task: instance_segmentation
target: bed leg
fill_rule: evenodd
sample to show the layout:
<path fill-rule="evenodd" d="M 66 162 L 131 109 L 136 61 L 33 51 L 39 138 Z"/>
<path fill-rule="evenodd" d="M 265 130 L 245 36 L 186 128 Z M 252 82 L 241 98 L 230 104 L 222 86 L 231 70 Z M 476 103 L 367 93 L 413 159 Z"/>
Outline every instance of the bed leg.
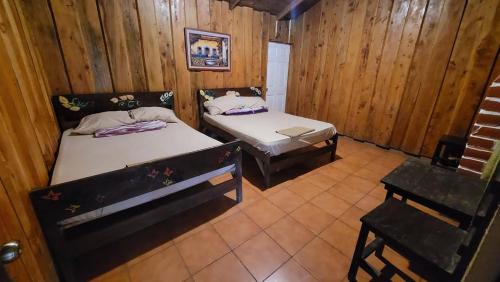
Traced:
<path fill-rule="evenodd" d="M 331 152 L 330 159 L 331 162 L 335 161 L 336 157 L 336 152 L 338 140 L 338 136 L 336 133 L 332 138 L 331 140 L 332 144 L 333 147 Z"/>
<path fill-rule="evenodd" d="M 72 282 L 77 281 L 77 279 L 75 271 L 74 263 L 73 259 L 60 257 L 57 261 L 58 261 L 58 266 L 60 273 L 63 277 L 62 281 L 68 282 Z"/>
<path fill-rule="evenodd" d="M 266 157 L 263 162 L 264 171 L 264 182 L 265 188 L 269 188 L 271 183 L 270 182 L 271 171 L 270 156 L 266 156 Z"/>
<path fill-rule="evenodd" d="M 236 199 L 237 203 L 238 203 L 242 202 L 243 198 L 242 183 L 242 154 L 240 153 L 235 163 L 235 170 L 233 173 L 233 177 L 235 178 L 236 182 Z"/>

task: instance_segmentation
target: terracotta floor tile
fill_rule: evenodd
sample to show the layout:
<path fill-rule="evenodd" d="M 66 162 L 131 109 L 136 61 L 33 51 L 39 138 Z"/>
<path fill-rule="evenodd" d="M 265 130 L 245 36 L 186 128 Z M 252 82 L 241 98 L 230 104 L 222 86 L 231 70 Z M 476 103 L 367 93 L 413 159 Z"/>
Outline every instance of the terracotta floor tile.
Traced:
<path fill-rule="evenodd" d="M 300 196 L 306 200 L 309 200 L 322 192 L 324 189 L 321 188 L 312 183 L 305 179 L 299 179 L 289 186 L 288 185 L 287 189 Z"/>
<path fill-rule="evenodd" d="M 381 148 L 377 147 L 374 145 L 375 146 L 371 146 L 364 149 L 362 153 L 365 154 L 369 155 L 374 159 L 381 157 L 388 153 L 388 150 Z"/>
<path fill-rule="evenodd" d="M 130 279 L 127 267 L 124 265 L 122 265 L 98 277 L 91 280 L 91 282 L 126 282 L 130 281 Z"/>
<path fill-rule="evenodd" d="M 374 182 L 380 182 L 381 179 L 387 175 L 386 173 L 382 173 L 375 171 L 372 170 L 365 167 L 362 168 L 353 174 L 355 175 Z"/>
<path fill-rule="evenodd" d="M 290 216 L 286 216 L 265 230 L 268 235 L 273 239 L 284 249 L 291 255 L 294 255 L 297 251 L 314 238 L 314 234 L 301 224 Z"/>
<path fill-rule="evenodd" d="M 368 156 L 363 156 L 358 153 L 357 153 L 350 155 L 342 160 L 345 162 L 347 162 L 351 164 L 355 167 L 359 169 L 368 164 L 371 160 L 372 159 Z"/>
<path fill-rule="evenodd" d="M 283 190 L 268 197 L 269 200 L 278 207 L 288 213 L 294 210 L 306 202 L 303 198 L 292 192 L 291 192 L 287 189 L 283 189 Z"/>
<path fill-rule="evenodd" d="M 206 223 L 204 223 L 197 226 L 188 231 L 181 234 L 175 238 L 174 238 L 173 242 L 176 243 L 178 243 L 186 239 L 203 230 L 211 226 L 208 222 Z"/>
<path fill-rule="evenodd" d="M 234 252 L 258 281 L 262 281 L 265 279 L 277 269 L 286 261 L 288 260 L 289 256 L 280 246 L 269 237 L 266 233 L 262 232 L 262 233 L 254 237 L 237 248 Z"/>
<path fill-rule="evenodd" d="M 307 203 L 302 206 L 290 214 L 293 218 L 302 224 L 311 231 L 316 234 L 318 234 L 328 226 L 335 218 L 326 212 L 319 208 L 311 204 Z"/>
<path fill-rule="evenodd" d="M 237 205 L 241 208 L 243 208 L 263 198 L 263 196 L 261 195 L 253 189 L 249 188 L 243 188 L 243 201 L 239 204 Z"/>
<path fill-rule="evenodd" d="M 384 201 L 380 199 L 372 196 L 368 195 L 366 196 L 358 202 L 356 204 L 357 207 L 367 212 L 369 212 L 378 206 Z"/>
<path fill-rule="evenodd" d="M 320 173 L 319 172 L 307 178 L 305 178 L 305 180 L 314 184 L 320 188 L 324 191 L 329 189 L 330 188 L 336 183 L 339 181 L 335 179 L 334 178 L 329 176 L 325 173 L 326 174 Z"/>
<path fill-rule="evenodd" d="M 381 200 L 385 200 L 386 195 L 387 191 L 387 190 L 384 189 L 384 184 L 380 184 L 367 195 L 369 195 L 373 197 L 377 198 Z"/>
<path fill-rule="evenodd" d="M 246 214 L 256 223 L 262 228 L 266 228 L 281 218 L 286 214 L 269 201 L 266 199 L 262 199 L 251 205 L 243 209 L 243 212 Z"/>
<path fill-rule="evenodd" d="M 228 253 L 223 257 L 218 260 L 202 270 L 193 277 L 196 282 L 210 282 L 233 281 L 250 282 L 255 281 L 251 274 L 250 274 L 236 257 L 233 253 Z"/>
<path fill-rule="evenodd" d="M 337 183 L 339 184 L 334 185 L 328 192 L 337 197 L 351 204 L 354 204 L 360 200 L 365 196 L 365 194 L 342 183 Z"/>
<path fill-rule="evenodd" d="M 228 217 L 237 213 L 241 210 L 239 207 L 240 206 L 234 206 L 229 208 L 226 210 L 225 210 L 217 216 L 210 220 L 210 224 L 214 224 Z"/>
<path fill-rule="evenodd" d="M 366 166 L 364 168 L 375 172 L 381 175 L 386 175 L 390 173 L 393 169 L 393 167 L 389 167 L 385 166 L 382 164 L 380 164 L 380 162 L 375 161 L 370 163 Z"/>
<path fill-rule="evenodd" d="M 373 189 L 379 184 L 376 182 L 370 181 L 355 175 L 350 175 L 340 182 L 341 183 L 352 188 L 357 190 L 363 193 L 368 193 Z"/>
<path fill-rule="evenodd" d="M 252 237 L 258 234 L 261 230 L 249 217 L 242 212 L 239 212 L 215 224 L 214 223 L 214 227 L 221 236 L 232 249 L 236 248 L 238 246 Z"/>
<path fill-rule="evenodd" d="M 342 170 L 348 173 L 353 173 L 359 170 L 360 166 L 359 165 L 348 162 L 343 159 L 342 160 L 338 160 L 334 162 L 329 166 Z"/>
<path fill-rule="evenodd" d="M 338 218 L 344 223 L 358 231 L 359 231 L 361 227 L 361 223 L 360 218 L 366 214 L 367 212 L 360 209 L 355 206 L 353 206 Z"/>
<path fill-rule="evenodd" d="M 312 282 L 317 281 L 307 271 L 294 260 L 292 258 L 275 272 L 269 278 L 264 281 L 268 282 Z"/>
<path fill-rule="evenodd" d="M 352 258 L 356 244 L 358 236 L 358 231 L 350 227 L 341 221 L 337 220 L 332 224 L 325 229 L 319 236 L 335 248 L 344 254 L 348 259 Z"/>
<path fill-rule="evenodd" d="M 319 173 L 327 176 L 338 182 L 344 179 L 351 174 L 349 173 L 337 168 L 332 166 L 332 164 L 324 166 L 319 170 Z"/>
<path fill-rule="evenodd" d="M 409 269 L 409 261 L 404 258 L 390 248 L 386 247 L 383 252 L 382 256 L 399 268 L 413 279 L 417 281 L 421 280 L 419 276 Z M 377 258 L 372 253 L 367 259 L 367 261 L 379 270 L 384 267 L 384 263 Z M 397 275 L 396 275 L 391 278 L 392 281 L 405 281 Z"/>
<path fill-rule="evenodd" d="M 326 242 L 319 238 L 315 238 L 298 253 L 294 258 L 317 279 L 321 281 L 341 281 L 347 274 L 350 263 L 349 259 L 337 250 L 332 247 Z"/>
<path fill-rule="evenodd" d="M 327 192 L 324 192 L 311 200 L 310 202 L 324 211 L 337 218 L 341 215 L 348 209 L 353 205 Z"/>
<path fill-rule="evenodd" d="M 173 241 L 169 241 L 141 255 L 134 258 L 126 263 L 128 265 L 126 266 L 131 266 L 152 256 L 169 247 L 173 246 Z"/>
<path fill-rule="evenodd" d="M 278 192 L 292 184 L 293 182 L 289 180 L 268 188 L 264 190 L 261 191 L 261 194 L 266 198 Z"/>
<path fill-rule="evenodd" d="M 230 251 L 230 250 L 226 243 L 222 240 L 217 232 L 211 227 L 203 230 L 177 244 L 176 245 L 190 272 L 193 274 L 197 272 Z"/>
<path fill-rule="evenodd" d="M 131 281 L 183 281 L 189 278 L 190 275 L 184 263 L 175 246 L 172 246 L 130 267 L 129 270 Z"/>

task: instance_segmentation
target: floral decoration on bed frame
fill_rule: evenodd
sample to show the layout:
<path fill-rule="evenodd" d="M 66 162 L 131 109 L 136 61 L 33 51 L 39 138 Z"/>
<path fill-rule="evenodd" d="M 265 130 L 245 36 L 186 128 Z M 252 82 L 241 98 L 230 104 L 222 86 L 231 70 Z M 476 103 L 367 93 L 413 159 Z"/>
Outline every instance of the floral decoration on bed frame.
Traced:
<path fill-rule="evenodd" d="M 124 108 L 128 109 L 135 108 L 140 106 L 140 101 L 135 99 L 134 95 L 121 95 L 123 96 L 114 97 L 110 99 L 111 102 L 117 104 L 120 108 Z"/>
<path fill-rule="evenodd" d="M 250 90 L 251 88 L 253 94 L 257 96 L 262 96 L 262 94 L 261 90 L 256 87 L 250 87 Z"/>
<path fill-rule="evenodd" d="M 160 96 L 160 101 L 161 105 L 166 106 L 171 106 L 172 104 L 173 91 L 168 91 L 166 92 Z"/>
<path fill-rule="evenodd" d="M 77 204 L 72 204 L 64 210 L 68 211 L 73 214 L 74 213 L 78 210 L 81 206 Z"/>
<path fill-rule="evenodd" d="M 208 100 L 213 100 L 215 96 L 215 93 L 213 91 L 209 90 L 200 90 L 199 93 L 205 100 L 210 101 Z"/>
<path fill-rule="evenodd" d="M 162 182 L 163 185 L 168 186 L 169 186 L 175 183 L 171 176 L 172 176 L 174 172 L 171 168 L 167 167 L 164 170 L 163 174 L 164 178 Z M 156 180 L 156 178 L 160 175 L 160 171 L 156 169 L 152 169 L 147 175 L 147 177 L 151 178 L 152 180 Z"/>
<path fill-rule="evenodd" d="M 70 101 L 69 99 L 63 96 L 59 96 L 59 101 L 63 107 L 68 109 L 72 111 L 78 111 L 82 108 L 84 108 L 88 106 L 89 102 L 87 101 L 82 101 L 78 98 L 72 98 Z"/>

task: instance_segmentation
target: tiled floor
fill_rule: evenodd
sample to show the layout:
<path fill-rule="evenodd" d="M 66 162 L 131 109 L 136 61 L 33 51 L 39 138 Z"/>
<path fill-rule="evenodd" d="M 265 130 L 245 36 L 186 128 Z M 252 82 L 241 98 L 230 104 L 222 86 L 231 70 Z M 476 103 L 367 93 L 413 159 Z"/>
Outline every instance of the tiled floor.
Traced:
<path fill-rule="evenodd" d="M 407 157 L 400 153 L 381 149 L 369 144 L 360 143 L 347 138 L 340 138 L 337 154 L 341 158 L 333 163 L 312 161 L 314 170 L 307 166 L 300 171 L 291 170 L 282 173 L 284 181 L 263 192 L 253 184 L 252 179 L 259 179 L 254 175 L 244 180 L 244 202 L 235 206 L 232 201 L 216 201 L 190 211 L 154 228 L 161 230 L 146 230 L 142 240 L 124 243 L 116 249 L 134 249 L 134 246 L 156 241 L 138 256 L 124 260 L 121 251 L 112 251 L 116 255 L 122 257 L 122 261 L 108 267 L 95 281 L 291 281 L 345 281 L 360 226 L 359 218 L 382 202 L 385 195 L 379 180 Z M 389 249 L 384 252 L 399 267 L 406 268 L 409 263 Z M 360 281 L 368 280 L 366 274 L 360 271 L 358 277 Z M 369 258 L 374 265 L 381 266 L 375 258 Z M 228 193 L 227 197 L 234 198 L 234 193 Z M 162 234 L 169 234 L 162 242 Z M 95 265 L 101 265 L 96 260 Z"/>

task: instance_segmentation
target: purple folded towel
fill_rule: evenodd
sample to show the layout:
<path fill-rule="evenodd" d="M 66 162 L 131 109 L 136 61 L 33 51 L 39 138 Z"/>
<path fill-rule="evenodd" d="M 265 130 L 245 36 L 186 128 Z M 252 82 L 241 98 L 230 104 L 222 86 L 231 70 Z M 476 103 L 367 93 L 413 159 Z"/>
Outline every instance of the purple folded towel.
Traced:
<path fill-rule="evenodd" d="M 256 108 L 250 108 L 232 109 L 230 110 L 225 112 L 224 115 L 245 115 L 259 113 L 264 112 L 268 112 L 268 109 L 265 107 L 260 107 Z"/>
<path fill-rule="evenodd" d="M 139 122 L 133 124 L 103 129 L 98 130 L 94 133 L 94 137 L 98 138 L 102 137 L 106 137 L 122 135 L 133 133 L 137 133 L 141 132 L 157 130 L 164 128 L 167 126 L 166 122 L 157 120 L 153 121 Z"/>

